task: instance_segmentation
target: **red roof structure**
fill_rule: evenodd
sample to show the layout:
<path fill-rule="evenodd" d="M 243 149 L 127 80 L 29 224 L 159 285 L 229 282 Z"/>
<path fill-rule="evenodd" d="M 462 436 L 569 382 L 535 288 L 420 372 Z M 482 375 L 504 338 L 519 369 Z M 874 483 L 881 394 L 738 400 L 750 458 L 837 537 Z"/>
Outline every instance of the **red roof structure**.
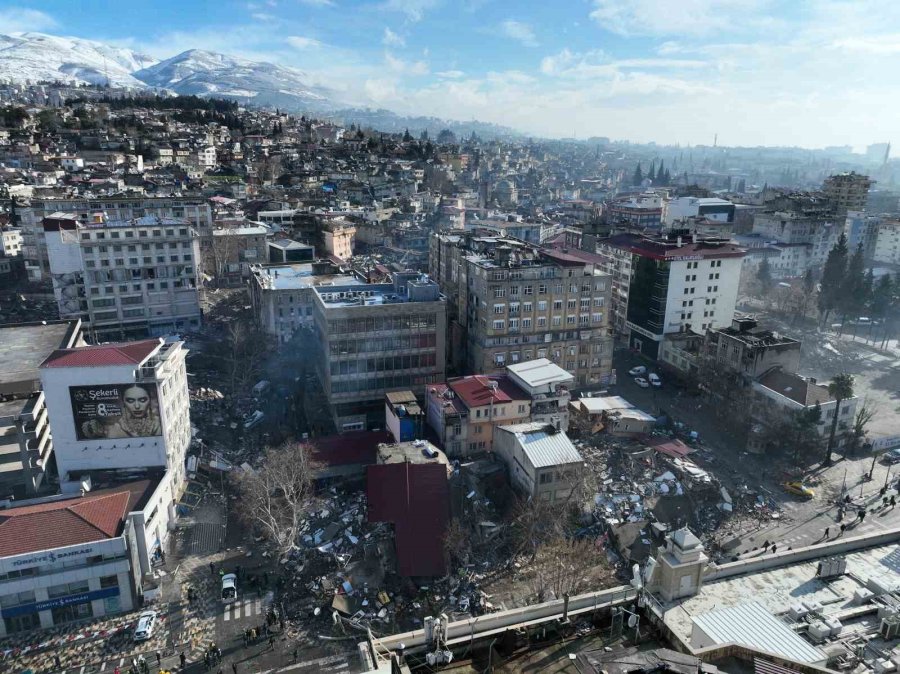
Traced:
<path fill-rule="evenodd" d="M 644 439 L 644 444 L 652 448 L 661 453 L 674 458 L 684 458 L 694 450 L 679 439 L 671 439 L 659 436 L 651 436 Z"/>
<path fill-rule="evenodd" d="M 446 574 L 444 540 L 449 520 L 449 491 L 447 466 L 442 463 L 417 463 L 406 462 L 371 465 L 367 469 L 368 520 L 374 522 L 391 522 L 394 526 L 399 575 L 409 577 L 437 577 Z"/>
<path fill-rule="evenodd" d="M 128 513 L 135 509 L 146 494 L 156 483 L 150 480 L 141 480 L 118 487 L 61 500 L 0 510 L 0 557 L 4 557 L 109 539 L 120 535 Z"/>
<path fill-rule="evenodd" d="M 316 463 L 328 466 L 338 466 L 354 464 L 372 465 L 376 463 L 377 449 L 379 444 L 393 442 L 393 437 L 388 431 L 355 431 L 342 434 L 314 438 L 309 441 L 312 451 L 312 457 Z"/>
<path fill-rule="evenodd" d="M 95 367 L 125 365 L 139 365 L 155 352 L 164 343 L 161 338 L 131 342 L 115 343 L 92 346 L 86 346 L 67 349 L 59 349 L 51 353 L 40 367 Z"/>
<path fill-rule="evenodd" d="M 479 407 L 494 404 L 508 403 L 517 400 L 530 400 L 529 396 L 505 375 L 495 376 L 473 375 L 449 380 L 446 385 L 463 401 L 467 408 Z M 497 386 L 492 390 L 492 384 Z"/>

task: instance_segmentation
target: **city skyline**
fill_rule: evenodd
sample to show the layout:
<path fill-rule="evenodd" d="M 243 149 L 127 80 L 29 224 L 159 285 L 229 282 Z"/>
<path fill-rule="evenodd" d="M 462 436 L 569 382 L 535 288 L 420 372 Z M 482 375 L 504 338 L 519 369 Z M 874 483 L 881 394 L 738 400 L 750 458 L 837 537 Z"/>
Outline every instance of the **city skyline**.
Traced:
<path fill-rule="evenodd" d="M 535 2 L 510 3 L 486 0 L 452 3 L 439 0 L 258 0 L 218 3 L 159 3 L 149 6 L 94 2 L 77 5 L 51 0 L 36 3 L 0 2 L 0 25 L 5 33 L 37 31 L 96 40 L 137 50 L 161 60 L 195 47 L 302 69 L 312 84 L 332 88 L 340 100 L 356 105 L 386 108 L 402 114 L 493 122 L 541 137 L 602 136 L 637 142 L 712 144 L 715 133 L 721 145 L 853 146 L 858 150 L 870 143 L 893 140 L 896 123 L 877 111 L 891 108 L 899 81 L 891 57 L 900 52 L 900 8 L 881 0 L 849 3 L 824 0 L 790 3 L 767 0 L 694 0 L 674 6 L 655 0 L 588 0 L 569 3 L 567 12 Z"/>

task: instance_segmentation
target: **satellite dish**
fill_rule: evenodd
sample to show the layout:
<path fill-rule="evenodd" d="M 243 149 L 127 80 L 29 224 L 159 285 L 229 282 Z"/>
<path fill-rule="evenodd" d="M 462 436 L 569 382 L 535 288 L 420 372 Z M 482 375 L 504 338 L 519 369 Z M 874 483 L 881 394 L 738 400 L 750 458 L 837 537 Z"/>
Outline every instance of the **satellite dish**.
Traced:
<path fill-rule="evenodd" d="M 638 616 L 633 614 L 629 617 L 628 623 L 628 627 L 630 628 L 634 628 L 637 626 L 638 620 Z"/>

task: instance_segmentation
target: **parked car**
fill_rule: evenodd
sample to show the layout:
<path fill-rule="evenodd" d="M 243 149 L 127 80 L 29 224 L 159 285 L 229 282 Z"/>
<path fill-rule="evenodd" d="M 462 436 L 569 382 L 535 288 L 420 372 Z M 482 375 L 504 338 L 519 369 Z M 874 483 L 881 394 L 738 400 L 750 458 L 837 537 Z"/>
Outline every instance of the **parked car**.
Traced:
<path fill-rule="evenodd" d="M 655 373 L 650 373 L 648 377 L 650 384 L 654 387 L 662 387 L 662 382 L 659 376 Z"/>
<path fill-rule="evenodd" d="M 138 621 L 134 631 L 133 637 L 134 641 L 145 641 L 151 637 L 158 618 L 158 612 L 151 610 L 142 612 L 139 616 Z"/>
<path fill-rule="evenodd" d="M 635 377 L 634 381 L 639 387 L 644 388 L 649 388 L 650 385 L 646 378 L 640 377 Z"/>
<path fill-rule="evenodd" d="M 644 366 L 638 366 L 631 368 L 628 372 L 628 374 L 633 377 L 643 375 L 647 372 L 647 368 Z"/>
<path fill-rule="evenodd" d="M 814 498 L 815 494 L 815 491 L 800 481 L 791 481 L 784 484 L 784 488 L 790 493 L 808 499 Z"/>
<path fill-rule="evenodd" d="M 892 465 L 900 462 L 900 448 L 896 448 L 885 452 L 881 456 L 881 462 Z"/>
<path fill-rule="evenodd" d="M 237 575 L 232 573 L 222 575 L 222 601 L 227 604 L 237 600 Z"/>
<path fill-rule="evenodd" d="M 244 428 L 248 430 L 256 426 L 262 422 L 265 416 L 264 412 L 257 410 L 252 413 L 248 414 L 244 417 Z"/>

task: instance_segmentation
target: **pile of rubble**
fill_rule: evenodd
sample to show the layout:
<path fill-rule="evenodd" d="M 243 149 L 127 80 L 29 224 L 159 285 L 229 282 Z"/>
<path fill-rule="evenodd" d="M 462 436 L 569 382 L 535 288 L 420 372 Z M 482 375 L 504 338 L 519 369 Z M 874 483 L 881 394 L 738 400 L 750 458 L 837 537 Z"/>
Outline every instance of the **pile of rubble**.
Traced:
<path fill-rule="evenodd" d="M 424 616 L 445 613 L 452 616 L 476 615 L 494 610 L 489 598 L 477 588 L 475 576 L 468 574 L 433 581 L 426 586 L 418 586 L 393 572 L 396 564 L 392 526 L 382 523 L 368 523 L 366 515 L 367 503 L 364 493 L 345 493 L 332 489 L 308 517 L 301 530 L 298 550 L 282 562 L 284 568 L 281 601 L 289 618 L 302 618 L 305 626 L 326 636 L 333 637 L 355 629 L 371 629 L 376 635 L 420 627 Z"/>

